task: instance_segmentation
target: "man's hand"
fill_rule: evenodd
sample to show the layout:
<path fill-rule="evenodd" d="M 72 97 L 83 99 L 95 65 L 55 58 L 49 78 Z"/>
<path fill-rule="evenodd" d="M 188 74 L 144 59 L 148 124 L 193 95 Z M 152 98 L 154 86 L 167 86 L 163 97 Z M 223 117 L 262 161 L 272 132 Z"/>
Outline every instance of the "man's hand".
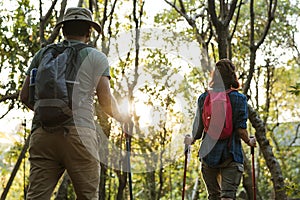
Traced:
<path fill-rule="evenodd" d="M 194 143 L 194 139 L 188 134 L 187 134 L 184 139 L 184 144 L 187 145 L 192 145 Z"/>
<path fill-rule="evenodd" d="M 116 120 L 122 123 L 132 123 L 132 119 L 131 121 L 132 116 L 127 113 L 118 113 L 117 115 L 113 116 Z"/>

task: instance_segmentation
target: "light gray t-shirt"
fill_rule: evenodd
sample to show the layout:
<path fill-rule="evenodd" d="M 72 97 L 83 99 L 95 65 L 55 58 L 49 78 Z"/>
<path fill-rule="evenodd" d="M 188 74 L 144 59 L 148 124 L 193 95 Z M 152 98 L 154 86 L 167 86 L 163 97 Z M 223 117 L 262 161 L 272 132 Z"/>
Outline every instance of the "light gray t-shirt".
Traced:
<path fill-rule="evenodd" d="M 75 119 L 63 125 L 67 126 L 72 125 L 80 126 L 95 129 L 94 118 L 94 103 L 95 91 L 98 81 L 101 76 L 106 76 L 110 78 L 110 71 L 108 61 L 106 55 L 101 52 L 95 48 L 91 47 L 87 47 L 82 49 L 77 53 L 80 58 L 81 62 L 82 61 L 77 73 L 77 75 L 73 89 L 72 101 L 73 119 Z M 38 51 L 34 57 L 26 74 L 29 75 L 31 70 L 38 67 L 46 48 L 46 47 Z M 37 128 L 41 126 L 40 122 L 37 119 L 36 113 L 33 120 L 32 131 Z M 74 45 L 80 43 L 80 41 L 73 40 L 72 40 L 62 42 L 64 43 L 68 43 L 73 46 Z"/>

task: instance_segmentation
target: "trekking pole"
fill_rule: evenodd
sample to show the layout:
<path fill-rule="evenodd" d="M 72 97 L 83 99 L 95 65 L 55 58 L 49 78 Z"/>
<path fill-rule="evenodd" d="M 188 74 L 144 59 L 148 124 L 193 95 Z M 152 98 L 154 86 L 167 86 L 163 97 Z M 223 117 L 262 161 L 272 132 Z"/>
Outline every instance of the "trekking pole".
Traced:
<path fill-rule="evenodd" d="M 124 125 L 124 129 L 126 141 L 127 158 L 127 168 L 128 172 L 129 186 L 130 200 L 133 200 L 132 183 L 131 165 L 130 163 L 131 143 L 131 135 L 130 135 L 132 132 L 132 126 L 130 123 L 130 128 L 128 123 L 125 123 Z"/>
<path fill-rule="evenodd" d="M 26 155 L 25 153 L 23 160 L 23 187 L 24 199 L 26 199 L 27 190 L 26 189 Z M 22 124 L 24 128 L 24 145 L 26 144 L 26 140 L 27 136 L 26 131 L 26 119 L 24 119 L 24 122 Z"/>
<path fill-rule="evenodd" d="M 255 147 L 251 146 L 251 150 L 252 164 L 252 179 L 253 195 L 253 200 L 256 200 L 256 187 L 255 172 L 255 167 L 254 152 L 254 148 Z M 253 136 L 250 136 L 251 139 Z"/>
<path fill-rule="evenodd" d="M 188 156 L 190 155 L 188 155 L 190 152 L 190 145 L 186 144 L 184 150 L 185 157 L 184 166 L 184 172 L 183 181 L 182 196 L 182 200 L 184 200 L 185 196 L 185 192 L 186 178 L 187 165 L 188 161 Z"/>

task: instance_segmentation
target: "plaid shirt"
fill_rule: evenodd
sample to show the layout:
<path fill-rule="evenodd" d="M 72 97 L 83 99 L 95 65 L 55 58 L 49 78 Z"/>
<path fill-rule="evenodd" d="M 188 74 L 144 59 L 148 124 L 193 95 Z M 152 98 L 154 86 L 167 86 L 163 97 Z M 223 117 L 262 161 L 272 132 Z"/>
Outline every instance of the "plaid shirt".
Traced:
<path fill-rule="evenodd" d="M 239 134 L 235 131 L 239 128 L 246 129 L 247 125 L 248 112 L 246 96 L 236 91 L 231 91 L 229 95 L 232 107 L 233 123 L 233 132 L 232 137 L 222 140 L 214 140 L 207 134 L 203 132 L 204 126 L 202 120 L 202 111 L 205 98 L 208 94 L 208 92 L 202 93 L 198 99 L 198 105 L 193 125 L 193 129 L 192 134 L 195 140 L 202 139 L 201 146 L 199 152 L 200 159 L 206 163 L 209 167 L 214 167 L 220 164 L 232 156 L 233 162 L 243 163 L 244 159 L 243 157 L 242 150 L 241 140 Z"/>

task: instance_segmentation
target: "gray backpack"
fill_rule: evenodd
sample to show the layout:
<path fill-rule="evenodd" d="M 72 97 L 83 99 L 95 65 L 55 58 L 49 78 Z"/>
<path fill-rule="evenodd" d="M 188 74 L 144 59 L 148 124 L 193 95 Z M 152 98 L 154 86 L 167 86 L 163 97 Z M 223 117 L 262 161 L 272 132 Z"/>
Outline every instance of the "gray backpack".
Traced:
<path fill-rule="evenodd" d="M 79 56 L 77 56 L 78 52 L 82 49 L 89 46 L 88 44 L 80 43 L 72 46 L 61 43 L 59 44 L 54 44 L 50 45 L 46 48 L 37 70 L 35 82 L 35 98 L 34 109 L 37 119 L 39 120 L 43 127 L 59 127 L 72 120 L 72 93 L 74 84 L 77 84 L 75 80 L 77 73 L 82 62 Z"/>

